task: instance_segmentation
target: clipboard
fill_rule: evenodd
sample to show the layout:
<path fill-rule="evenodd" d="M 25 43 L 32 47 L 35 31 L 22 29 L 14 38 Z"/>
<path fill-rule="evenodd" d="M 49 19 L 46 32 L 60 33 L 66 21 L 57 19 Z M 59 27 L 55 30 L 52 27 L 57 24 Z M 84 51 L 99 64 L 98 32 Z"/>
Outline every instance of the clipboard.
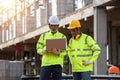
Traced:
<path fill-rule="evenodd" d="M 62 38 L 58 39 L 46 39 L 46 50 L 49 51 L 50 51 L 54 48 L 62 50 L 66 50 L 66 39 L 65 38 Z"/>

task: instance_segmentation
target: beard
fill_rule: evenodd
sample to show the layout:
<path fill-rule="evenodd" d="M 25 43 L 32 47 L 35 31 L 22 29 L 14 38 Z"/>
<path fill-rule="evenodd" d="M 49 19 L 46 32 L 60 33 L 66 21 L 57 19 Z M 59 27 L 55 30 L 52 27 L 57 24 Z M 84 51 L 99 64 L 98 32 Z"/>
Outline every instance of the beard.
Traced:
<path fill-rule="evenodd" d="M 51 30 L 52 34 L 53 33 L 57 32 L 57 30 Z"/>

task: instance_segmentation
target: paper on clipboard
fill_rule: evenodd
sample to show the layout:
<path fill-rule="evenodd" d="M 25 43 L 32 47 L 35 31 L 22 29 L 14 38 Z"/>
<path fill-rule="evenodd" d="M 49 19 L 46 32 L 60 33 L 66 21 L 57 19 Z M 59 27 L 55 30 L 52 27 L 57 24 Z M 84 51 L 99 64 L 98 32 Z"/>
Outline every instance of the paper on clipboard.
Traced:
<path fill-rule="evenodd" d="M 46 50 L 49 51 L 50 51 L 54 48 L 62 50 L 65 50 L 66 48 L 66 39 L 65 38 L 62 38 L 58 39 L 47 39 L 46 42 Z"/>

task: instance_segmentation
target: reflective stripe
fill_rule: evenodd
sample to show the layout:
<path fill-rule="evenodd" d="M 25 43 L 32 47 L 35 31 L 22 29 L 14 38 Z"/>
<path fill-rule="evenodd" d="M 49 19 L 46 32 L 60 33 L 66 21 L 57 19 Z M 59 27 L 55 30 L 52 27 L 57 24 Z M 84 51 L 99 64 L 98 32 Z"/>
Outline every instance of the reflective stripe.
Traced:
<path fill-rule="evenodd" d="M 70 44 L 72 44 L 72 40 L 70 38 Z"/>
<path fill-rule="evenodd" d="M 89 51 L 93 49 L 90 48 L 88 49 L 83 49 L 83 51 Z M 75 49 L 70 50 L 73 51 L 75 51 Z M 80 51 L 80 49 L 77 49 L 77 51 Z"/>
<path fill-rule="evenodd" d="M 70 50 L 66 50 L 68 51 L 71 51 L 72 52 L 76 50 L 74 49 Z"/>
<path fill-rule="evenodd" d="M 90 48 L 94 47 L 93 46 L 93 45 L 94 44 L 90 45 Z"/>
<path fill-rule="evenodd" d="M 77 57 L 82 57 L 93 56 L 93 54 L 78 54 Z"/>
<path fill-rule="evenodd" d="M 91 47 L 91 50 L 94 45 L 92 45 L 94 44 L 90 45 L 90 49 Z M 96 46 L 98 44 L 95 43 Z M 98 50 L 99 50 L 99 49 L 98 48 Z"/>
<path fill-rule="evenodd" d="M 45 34 L 43 34 L 43 41 L 45 38 Z"/>
<path fill-rule="evenodd" d="M 89 49 L 83 49 L 83 51 L 88 51 L 93 50 L 91 48 Z"/>
<path fill-rule="evenodd" d="M 64 38 L 64 35 L 62 35 L 62 38 Z"/>
<path fill-rule="evenodd" d="M 73 52 L 74 50 L 75 52 L 75 49 L 71 49 L 73 50 L 69 50 Z M 80 49 L 77 49 L 77 51 L 80 51 Z"/>
<path fill-rule="evenodd" d="M 73 52 L 76 50 L 74 49 L 70 50 Z"/>
<path fill-rule="evenodd" d="M 93 56 L 93 54 L 77 54 L 76 57 L 84 57 Z M 72 55 L 72 57 L 75 57 L 75 55 Z"/>
<path fill-rule="evenodd" d="M 36 43 L 39 44 L 43 46 L 45 46 L 43 43 L 39 42 Z"/>
<path fill-rule="evenodd" d="M 83 49 L 83 51 L 89 51 L 93 49 L 89 48 L 87 49 Z M 70 50 L 73 51 L 75 51 L 75 49 Z M 77 51 L 80 51 L 80 49 L 77 49 Z M 98 50 L 97 49 L 97 51 L 98 51 Z"/>
<path fill-rule="evenodd" d="M 68 51 L 70 50 L 66 50 L 66 53 L 70 52 Z"/>
<path fill-rule="evenodd" d="M 66 54 L 68 55 L 68 50 L 66 50 Z"/>
<path fill-rule="evenodd" d="M 98 49 L 94 49 L 96 50 L 93 50 L 93 52 L 102 51 Z"/>
<path fill-rule="evenodd" d="M 97 45 L 97 43 L 94 44 Z"/>
<path fill-rule="evenodd" d="M 69 46 L 68 44 L 68 48 L 72 48 Z"/>
<path fill-rule="evenodd" d="M 88 34 L 85 38 L 85 44 L 87 44 L 87 42 Z"/>
<path fill-rule="evenodd" d="M 72 55 L 72 57 L 75 57 L 75 55 Z"/>
<path fill-rule="evenodd" d="M 39 47 L 38 47 L 37 50 L 41 48 Z"/>
<path fill-rule="evenodd" d="M 77 51 L 80 51 L 80 49 L 77 49 Z"/>

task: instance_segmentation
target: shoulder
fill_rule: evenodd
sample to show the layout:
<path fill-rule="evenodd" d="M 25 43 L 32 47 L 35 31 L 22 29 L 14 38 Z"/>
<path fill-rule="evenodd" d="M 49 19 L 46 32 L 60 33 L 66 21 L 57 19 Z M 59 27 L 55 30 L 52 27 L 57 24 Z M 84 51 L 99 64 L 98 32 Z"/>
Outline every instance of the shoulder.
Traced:
<path fill-rule="evenodd" d="M 41 34 L 43 36 L 44 36 L 50 33 L 50 31 L 46 32 Z"/>
<path fill-rule="evenodd" d="M 87 34 L 83 33 L 82 32 L 82 36 L 86 38 L 91 38 L 93 37 Z"/>
<path fill-rule="evenodd" d="M 58 31 L 57 33 L 62 35 L 64 34 Z"/>
<path fill-rule="evenodd" d="M 43 35 L 48 34 L 50 34 L 50 31 L 46 31 L 48 32 L 43 33 Z"/>
<path fill-rule="evenodd" d="M 58 34 L 64 37 L 66 37 L 66 35 L 58 31 Z"/>
<path fill-rule="evenodd" d="M 87 37 L 85 36 L 90 36 L 84 33 L 80 33 L 83 35 L 81 36 Z"/>
<path fill-rule="evenodd" d="M 46 33 L 43 33 L 39 36 L 41 37 L 39 38 L 44 40 L 47 34 L 48 36 L 49 32 L 44 32 Z"/>

